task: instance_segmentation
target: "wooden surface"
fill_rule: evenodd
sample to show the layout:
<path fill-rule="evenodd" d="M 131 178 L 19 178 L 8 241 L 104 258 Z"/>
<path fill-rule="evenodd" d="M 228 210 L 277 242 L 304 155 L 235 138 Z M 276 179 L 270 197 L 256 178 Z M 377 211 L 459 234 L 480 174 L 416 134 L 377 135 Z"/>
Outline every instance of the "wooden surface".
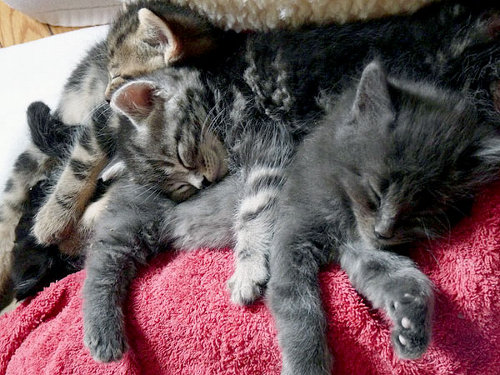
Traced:
<path fill-rule="evenodd" d="M 22 43 L 38 39 L 52 35 L 78 29 L 74 27 L 67 27 L 53 26 L 41 23 L 27 16 L 22 13 L 11 8 L 2 1 L 0 1 L 0 48 Z"/>

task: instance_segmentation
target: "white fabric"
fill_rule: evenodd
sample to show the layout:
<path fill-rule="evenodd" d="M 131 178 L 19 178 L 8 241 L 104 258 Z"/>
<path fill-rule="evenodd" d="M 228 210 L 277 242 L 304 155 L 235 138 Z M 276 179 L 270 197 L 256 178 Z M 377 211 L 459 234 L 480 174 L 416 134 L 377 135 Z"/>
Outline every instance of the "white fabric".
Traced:
<path fill-rule="evenodd" d="M 121 0 L 23 0 L 3 0 L 8 5 L 41 22 L 61 26 L 83 26 L 98 25 L 110 23 L 116 13 L 121 7 Z"/>
<path fill-rule="evenodd" d="M 28 131 L 26 117 L 26 108 L 31 102 L 39 100 L 43 101 L 53 109 L 57 105 L 62 88 L 69 75 L 89 47 L 105 37 L 108 26 L 99 26 L 57 35 L 28 43 L 0 49 L 0 177 L 0 188 L 2 192 L 5 183 L 11 171 L 15 158 L 26 148 L 28 137 Z"/>

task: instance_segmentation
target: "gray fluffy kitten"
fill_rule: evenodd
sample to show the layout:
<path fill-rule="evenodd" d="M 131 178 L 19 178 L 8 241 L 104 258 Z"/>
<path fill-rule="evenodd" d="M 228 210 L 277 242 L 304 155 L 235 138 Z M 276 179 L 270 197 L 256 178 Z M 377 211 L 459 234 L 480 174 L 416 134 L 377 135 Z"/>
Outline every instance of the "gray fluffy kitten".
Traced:
<path fill-rule="evenodd" d="M 409 258 L 386 250 L 410 244 L 421 238 L 432 238 L 447 231 L 463 202 L 471 198 L 480 186 L 498 177 L 500 166 L 500 119 L 496 115 L 496 123 L 481 122 L 472 103 L 465 98 L 440 90 L 428 84 L 406 82 L 388 78 L 378 62 L 372 62 L 365 69 L 356 90 L 349 90 L 334 102 L 329 115 L 299 149 L 294 162 L 287 171 L 287 179 L 279 203 L 279 213 L 270 255 L 270 278 L 267 294 L 276 325 L 283 354 L 283 374 L 331 374 L 331 361 L 326 339 L 326 321 L 322 309 L 318 279 L 320 267 L 334 260 L 345 270 L 355 288 L 377 308 L 383 309 L 393 322 L 392 343 L 400 358 L 418 358 L 424 353 L 430 341 L 433 304 L 432 284 Z"/>

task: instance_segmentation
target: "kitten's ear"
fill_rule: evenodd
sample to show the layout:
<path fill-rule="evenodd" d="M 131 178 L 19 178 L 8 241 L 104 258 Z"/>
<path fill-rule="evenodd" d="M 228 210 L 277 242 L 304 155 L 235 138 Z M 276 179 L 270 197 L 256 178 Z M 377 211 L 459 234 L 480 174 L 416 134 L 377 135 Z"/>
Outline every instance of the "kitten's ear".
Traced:
<path fill-rule="evenodd" d="M 192 58 L 199 57 L 215 49 L 225 35 L 222 30 L 216 27 L 204 18 L 183 9 L 171 5 L 170 11 L 166 11 L 159 16 L 147 8 L 140 9 L 138 13 L 139 21 L 138 37 L 144 42 L 161 50 L 164 54 L 164 60 L 167 65 L 176 62 Z"/>
<path fill-rule="evenodd" d="M 380 118 L 381 115 L 392 114 L 392 107 L 391 100 L 388 88 L 388 83 L 386 74 L 383 68 L 378 61 L 373 61 L 364 68 L 361 79 L 358 85 L 352 111 L 353 115 L 357 118 L 363 118 L 368 120 Z"/>
<path fill-rule="evenodd" d="M 141 126 L 142 121 L 146 119 L 155 107 L 155 105 L 159 102 L 160 98 L 157 93 L 158 91 L 156 86 L 152 82 L 144 81 L 133 81 L 123 86 L 114 93 L 110 103 L 111 107 L 119 113 L 121 113 L 128 117 L 137 126 Z"/>
<path fill-rule="evenodd" d="M 180 39 L 173 31 L 166 21 L 161 18 L 147 8 L 141 8 L 138 13 L 139 23 L 140 24 L 139 29 L 141 37 L 148 44 L 161 48 L 164 52 L 164 58 L 166 63 L 177 61 L 181 56 L 181 43 Z"/>

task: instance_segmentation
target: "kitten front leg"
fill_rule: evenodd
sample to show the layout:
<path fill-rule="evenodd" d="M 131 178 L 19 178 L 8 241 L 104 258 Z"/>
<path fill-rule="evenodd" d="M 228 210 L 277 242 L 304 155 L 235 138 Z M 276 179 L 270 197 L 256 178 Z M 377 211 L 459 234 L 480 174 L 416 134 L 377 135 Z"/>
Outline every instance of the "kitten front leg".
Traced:
<path fill-rule="evenodd" d="M 236 261 L 236 269 L 228 283 L 231 293 L 232 302 L 243 305 L 251 302 L 260 296 L 261 290 L 268 278 L 267 254 L 271 239 L 275 205 L 281 179 L 281 175 L 274 170 L 261 168 L 254 175 L 250 174 L 250 178 L 246 178 L 239 174 L 227 177 L 221 182 L 185 202 L 180 203 L 164 219 L 162 232 L 163 242 L 172 244 L 177 249 L 189 250 L 204 247 L 216 248 L 234 246 Z M 241 186 L 246 186 L 246 195 L 240 203 Z"/>
<path fill-rule="evenodd" d="M 74 224 L 79 220 L 95 190 L 98 176 L 108 161 L 108 156 L 99 146 L 90 129 L 85 129 L 80 135 L 69 160 L 62 172 L 53 191 L 46 202 L 41 208 L 36 216 L 33 232 L 38 241 L 42 244 L 52 244 L 58 242 L 73 229 Z"/>
<path fill-rule="evenodd" d="M 361 242 L 343 245 L 339 251 L 341 267 L 345 270 L 354 286 L 357 290 L 368 298 L 376 308 L 383 308 L 392 320 L 394 325 L 391 336 L 393 345 L 399 358 L 410 359 L 419 358 L 426 350 L 431 338 L 431 322 L 434 303 L 432 285 L 428 278 L 423 274 L 409 258 L 400 255 L 369 247 Z"/>
<path fill-rule="evenodd" d="M 228 282 L 228 286 L 231 292 L 231 299 L 235 304 L 245 305 L 251 303 L 261 295 L 262 289 L 266 284 L 269 277 L 268 266 L 268 254 L 274 230 L 278 197 L 284 182 L 283 169 L 255 166 L 248 173 L 244 182 L 243 197 L 237 209 L 235 228 L 236 237 L 235 254 L 235 270 Z"/>
<path fill-rule="evenodd" d="M 322 306 L 318 278 L 319 268 L 326 260 L 323 253 L 313 242 L 306 239 L 304 231 L 298 230 L 294 232 L 289 231 L 286 236 L 278 235 L 273 242 L 270 261 L 270 278 L 266 295 L 269 305 L 277 327 L 279 343 L 282 351 L 283 363 L 281 375 L 331 375 L 332 358 L 329 351 L 326 333 L 326 320 Z"/>
<path fill-rule="evenodd" d="M 113 200 L 109 201 L 108 209 L 98 220 L 93 238 L 86 252 L 87 261 L 85 267 L 87 273 L 83 290 L 83 309 L 84 343 L 95 360 L 101 362 L 107 362 L 119 360 L 127 350 L 123 306 L 131 281 L 135 277 L 138 264 L 145 264 L 148 256 L 157 252 L 157 231 L 154 225 L 159 210 L 167 207 L 168 202 L 158 202 L 139 186 L 125 185 L 112 186 Z"/>
<path fill-rule="evenodd" d="M 162 241 L 173 245 L 176 249 L 189 250 L 204 247 L 218 248 L 222 247 L 233 246 L 235 251 L 236 265 L 235 271 L 228 282 L 232 301 L 240 305 L 248 304 L 261 295 L 261 289 L 268 280 L 268 249 L 272 235 L 272 229 L 274 221 L 276 199 L 279 189 L 271 184 L 267 187 L 259 185 L 266 181 L 262 173 L 262 180 L 256 178 L 247 190 L 254 190 L 254 194 L 249 194 L 239 201 L 241 187 L 245 185 L 245 177 L 238 175 L 229 176 L 226 179 L 185 202 L 180 203 L 164 219 L 162 234 Z M 266 182 L 281 180 L 281 175 L 274 175 Z"/>

